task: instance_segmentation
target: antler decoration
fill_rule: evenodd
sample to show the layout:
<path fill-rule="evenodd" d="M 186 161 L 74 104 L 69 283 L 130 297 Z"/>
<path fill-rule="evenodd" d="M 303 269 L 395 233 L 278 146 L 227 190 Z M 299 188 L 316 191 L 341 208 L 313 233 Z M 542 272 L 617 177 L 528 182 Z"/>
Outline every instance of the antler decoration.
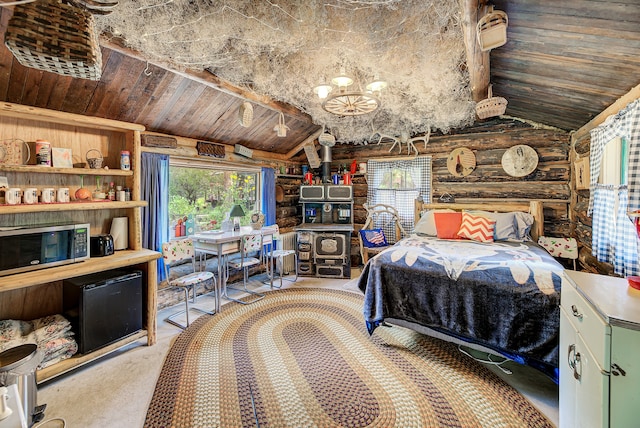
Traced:
<path fill-rule="evenodd" d="M 93 14 L 102 15 L 106 15 L 112 12 L 114 7 L 118 5 L 117 1 L 114 2 L 98 0 L 62 0 L 63 3 L 71 5 L 79 8 L 84 9 Z"/>
<path fill-rule="evenodd" d="M 403 152 L 402 151 L 402 146 L 404 143 L 407 147 L 407 153 L 409 156 L 413 152 L 415 152 L 415 156 L 419 155 L 419 152 L 414 143 L 414 142 L 419 141 L 424 141 L 424 147 L 426 148 L 430 135 L 430 128 L 425 135 L 417 137 L 409 138 L 408 132 L 402 132 L 399 137 L 390 136 L 376 131 L 372 134 L 371 139 L 373 139 L 376 135 L 380 135 L 379 136 L 377 144 L 381 144 L 383 140 L 393 143 L 389 151 L 391 153 L 397 144 L 399 153 Z"/>

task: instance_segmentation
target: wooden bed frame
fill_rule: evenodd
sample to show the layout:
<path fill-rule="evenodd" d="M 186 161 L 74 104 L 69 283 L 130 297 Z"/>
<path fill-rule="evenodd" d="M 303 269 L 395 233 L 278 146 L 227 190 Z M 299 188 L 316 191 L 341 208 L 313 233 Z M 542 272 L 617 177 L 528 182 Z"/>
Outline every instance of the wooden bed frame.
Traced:
<path fill-rule="evenodd" d="M 443 209 L 451 209 L 456 211 L 467 210 L 480 210 L 494 212 L 507 212 L 520 211 L 530 213 L 534 218 L 534 222 L 531 228 L 530 233 L 533 241 L 537 242 L 539 236 L 544 236 L 544 223 L 543 204 L 541 201 L 519 202 L 489 203 L 428 203 L 421 200 L 415 200 L 414 217 L 417 221 L 420 217 L 421 213 L 426 210 Z"/>

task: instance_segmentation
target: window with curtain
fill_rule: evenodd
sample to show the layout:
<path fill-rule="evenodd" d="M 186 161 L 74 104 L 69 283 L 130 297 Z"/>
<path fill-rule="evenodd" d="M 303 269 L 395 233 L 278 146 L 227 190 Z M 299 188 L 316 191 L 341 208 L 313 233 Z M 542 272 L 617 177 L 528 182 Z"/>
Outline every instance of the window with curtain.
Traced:
<path fill-rule="evenodd" d="M 640 100 L 636 100 L 615 115 L 610 116 L 604 123 L 591 131 L 590 165 L 590 197 L 588 214 L 593 216 L 592 253 L 599 261 L 610 263 L 614 266 L 614 272 L 621 276 L 640 275 L 640 266 L 638 254 L 638 237 L 633 220 L 627 213 L 640 210 Z"/>
<path fill-rule="evenodd" d="M 384 204 L 392 206 L 398 211 L 404 230 L 409 233 L 413 232 L 414 222 L 414 200 L 420 196 L 425 200 L 431 200 L 431 156 L 421 156 L 411 159 L 377 160 L 369 160 L 367 164 L 368 186 L 367 205 Z"/>
<path fill-rule="evenodd" d="M 169 194 L 168 209 L 171 237 L 189 235 L 198 231 L 220 229 L 223 221 L 227 219 L 232 207 L 237 204 L 241 206 L 245 214 L 240 220 L 241 226 L 250 224 L 251 213 L 262 210 L 262 172 L 260 168 L 250 168 L 239 166 L 229 166 L 216 163 L 186 161 L 179 159 L 171 159 L 169 170 Z M 183 230 L 179 228 L 185 223 Z"/>

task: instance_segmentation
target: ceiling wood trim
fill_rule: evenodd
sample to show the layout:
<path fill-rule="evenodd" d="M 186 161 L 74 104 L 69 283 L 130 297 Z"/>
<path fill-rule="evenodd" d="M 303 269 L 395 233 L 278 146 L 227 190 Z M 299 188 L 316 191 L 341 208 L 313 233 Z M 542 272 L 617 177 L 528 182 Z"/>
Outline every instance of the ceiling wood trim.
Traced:
<path fill-rule="evenodd" d="M 323 129 L 319 129 L 299 144 L 293 149 L 289 151 L 286 155 L 286 159 L 290 159 L 300 151 L 304 149 L 302 148 L 309 142 L 311 142 L 317 139 L 323 131 Z"/>
<path fill-rule="evenodd" d="M 640 84 L 639 84 L 617 100 L 607 108 L 578 130 L 572 135 L 572 139 L 574 142 L 579 140 L 582 138 L 593 129 L 603 123 L 609 116 L 617 113 L 631 102 L 640 98 Z"/>

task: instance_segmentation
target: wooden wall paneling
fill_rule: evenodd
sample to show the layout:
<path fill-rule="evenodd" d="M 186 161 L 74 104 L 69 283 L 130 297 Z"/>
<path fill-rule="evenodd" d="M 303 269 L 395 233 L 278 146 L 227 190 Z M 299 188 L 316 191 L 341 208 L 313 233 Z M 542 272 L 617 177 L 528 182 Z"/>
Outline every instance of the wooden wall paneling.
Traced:
<path fill-rule="evenodd" d="M 50 283 L 37 285 L 29 287 L 14 290 L 4 291 L 0 300 L 0 319 L 31 320 L 45 316 L 62 313 L 62 280 Z"/>
<path fill-rule="evenodd" d="M 123 120 L 122 113 L 123 106 L 127 105 L 129 97 L 133 94 L 138 94 L 141 92 L 136 89 L 136 85 L 141 77 L 145 76 L 143 72 L 145 68 L 146 64 L 129 57 L 124 57 L 121 68 L 122 72 L 118 73 L 118 77 L 111 82 L 111 87 L 109 92 L 111 96 L 106 114 L 100 116 L 113 118 L 117 120 Z"/>

